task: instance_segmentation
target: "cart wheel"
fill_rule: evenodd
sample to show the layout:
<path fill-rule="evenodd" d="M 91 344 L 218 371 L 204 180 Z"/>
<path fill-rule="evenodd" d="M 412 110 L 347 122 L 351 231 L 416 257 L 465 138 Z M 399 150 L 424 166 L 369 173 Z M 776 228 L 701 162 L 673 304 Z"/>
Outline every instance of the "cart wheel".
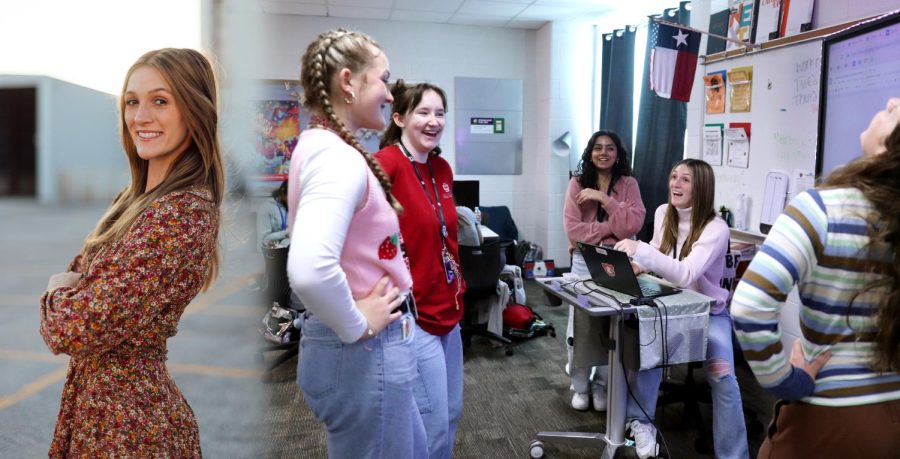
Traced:
<path fill-rule="evenodd" d="M 529 449 L 529 453 L 531 458 L 538 459 L 544 457 L 544 452 L 543 443 L 538 440 L 533 440 L 530 445 Z"/>
<path fill-rule="evenodd" d="M 513 348 L 510 346 L 506 346 L 505 353 L 506 356 L 512 356 L 514 353 Z"/>

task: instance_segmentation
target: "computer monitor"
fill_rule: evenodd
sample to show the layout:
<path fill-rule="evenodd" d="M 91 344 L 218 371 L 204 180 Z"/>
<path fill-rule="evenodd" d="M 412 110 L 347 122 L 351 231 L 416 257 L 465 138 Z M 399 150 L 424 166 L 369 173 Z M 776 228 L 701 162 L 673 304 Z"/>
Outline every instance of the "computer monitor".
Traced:
<path fill-rule="evenodd" d="M 453 195 L 457 206 L 464 206 L 473 209 L 479 206 L 479 180 L 461 180 L 453 182 Z"/>
<path fill-rule="evenodd" d="M 900 9 L 862 23 L 824 39 L 823 43 L 822 74 L 820 92 L 819 129 L 816 166 L 816 173 L 819 178 L 862 155 L 859 136 L 867 127 L 874 114 L 883 109 L 888 99 L 897 96 L 900 85 L 900 30 Z"/>

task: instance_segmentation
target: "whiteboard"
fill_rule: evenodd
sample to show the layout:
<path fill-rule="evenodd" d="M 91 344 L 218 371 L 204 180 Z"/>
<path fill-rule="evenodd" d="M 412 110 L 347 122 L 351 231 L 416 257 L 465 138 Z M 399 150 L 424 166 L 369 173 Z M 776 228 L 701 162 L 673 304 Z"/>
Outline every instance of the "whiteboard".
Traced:
<path fill-rule="evenodd" d="M 822 39 L 810 41 L 747 54 L 709 63 L 697 69 L 704 74 L 746 66 L 753 66 L 753 79 L 751 111 L 744 113 L 731 113 L 730 101 L 727 93 L 725 114 L 706 114 L 703 104 L 702 124 L 723 123 L 726 128 L 732 123 L 751 123 L 749 165 L 747 169 L 727 166 L 727 145 L 723 153 L 723 166 L 713 166 L 716 177 L 716 207 L 723 205 L 733 210 L 736 206 L 737 197 L 741 192 L 748 196 L 748 230 L 753 233 L 758 233 L 767 173 L 780 170 L 791 178 L 787 190 L 794 191 L 796 170 L 815 171 L 821 66 Z M 791 200 L 795 193 L 790 193 L 786 200 Z"/>

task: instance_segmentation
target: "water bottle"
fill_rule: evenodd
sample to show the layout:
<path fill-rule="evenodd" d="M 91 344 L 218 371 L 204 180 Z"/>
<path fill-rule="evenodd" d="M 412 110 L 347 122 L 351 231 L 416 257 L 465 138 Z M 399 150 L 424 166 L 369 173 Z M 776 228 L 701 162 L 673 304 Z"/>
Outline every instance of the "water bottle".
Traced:
<path fill-rule="evenodd" d="M 482 221 L 482 215 L 480 209 L 476 206 L 474 210 L 475 220 L 478 225 L 480 225 Z"/>

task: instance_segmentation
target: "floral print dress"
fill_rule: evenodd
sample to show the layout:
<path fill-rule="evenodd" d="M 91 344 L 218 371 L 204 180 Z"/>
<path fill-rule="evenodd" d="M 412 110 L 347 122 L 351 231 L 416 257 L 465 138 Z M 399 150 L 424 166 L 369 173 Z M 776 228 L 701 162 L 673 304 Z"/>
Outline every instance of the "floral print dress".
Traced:
<path fill-rule="evenodd" d="M 75 287 L 62 287 L 45 293 L 41 298 L 40 331 L 51 352 L 71 355 L 53 440 L 49 457 L 201 457 L 197 424 L 193 412 L 170 376 L 165 365 L 168 338 L 176 334 L 179 318 L 207 279 L 218 233 L 218 212 L 207 188 L 193 187 L 170 193 L 156 200 L 138 217 L 124 236 L 74 260 L 69 269 L 84 274 Z"/>

